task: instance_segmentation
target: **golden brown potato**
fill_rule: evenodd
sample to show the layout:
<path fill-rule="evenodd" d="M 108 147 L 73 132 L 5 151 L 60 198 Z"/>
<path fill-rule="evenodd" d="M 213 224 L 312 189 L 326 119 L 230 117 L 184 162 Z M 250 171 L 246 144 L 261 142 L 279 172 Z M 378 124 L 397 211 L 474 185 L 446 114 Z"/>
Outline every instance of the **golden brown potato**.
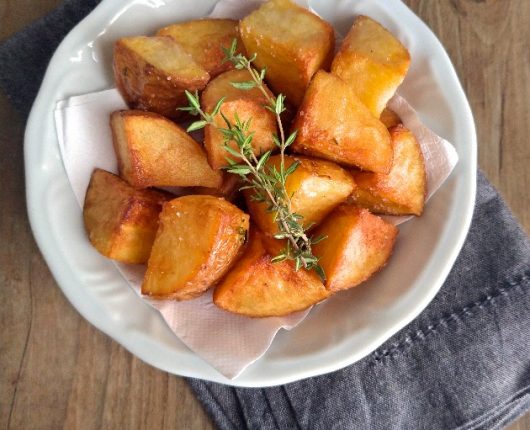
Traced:
<path fill-rule="evenodd" d="M 236 175 L 227 172 L 223 172 L 223 180 L 221 185 L 217 188 L 197 187 L 193 187 L 189 188 L 189 194 L 198 195 L 210 195 L 218 197 L 222 197 L 228 201 L 232 202 L 237 199 L 240 194 L 239 189 L 244 185 L 240 177 Z"/>
<path fill-rule="evenodd" d="M 346 165 L 359 167 L 364 170 L 385 173 L 389 172 L 392 162 L 392 149 L 388 131 L 381 121 L 373 116 L 357 97 L 351 86 L 336 76 L 320 70 L 312 80 L 297 114 L 292 128 L 298 130 L 297 138 L 292 147 L 295 152 L 311 155 L 327 159 Z"/>
<path fill-rule="evenodd" d="M 237 53 L 244 53 L 244 49 L 239 36 L 237 20 L 225 19 L 199 19 L 175 24 L 161 29 L 157 33 L 158 36 L 169 36 L 174 40 L 201 66 L 209 73 L 212 78 L 234 67 L 230 62 L 223 62 L 225 55 L 222 48 L 230 48 L 233 40 L 236 39 L 238 43 Z"/>
<path fill-rule="evenodd" d="M 331 294 L 326 289 L 315 272 L 302 269 L 294 272 L 294 265 L 290 260 L 277 263 L 271 262 L 271 256 L 266 249 L 265 242 L 270 239 L 253 226 L 250 232 L 249 244 L 242 257 L 215 288 L 213 298 L 215 305 L 227 311 L 252 317 L 260 317 L 281 316 L 305 309 L 327 298 Z"/>
<path fill-rule="evenodd" d="M 142 286 L 142 294 L 160 298 L 169 298 L 177 300 L 186 300 L 198 296 L 217 282 L 228 270 L 236 258 L 245 240 L 249 224 L 249 217 L 235 206 L 221 198 L 210 196 L 184 196 L 172 200 L 164 205 L 160 218 L 160 224 L 148 263 L 147 270 Z"/>
<path fill-rule="evenodd" d="M 343 169 L 332 162 L 297 156 L 285 156 L 285 169 L 289 168 L 293 163 L 298 162 L 299 164 L 295 171 L 286 180 L 286 194 L 291 197 L 291 211 L 303 216 L 303 224 L 306 228 L 312 224 L 318 224 L 336 206 L 347 199 L 354 187 L 354 182 L 351 176 Z M 267 211 L 267 203 L 259 203 L 252 199 L 253 191 L 246 189 L 244 193 L 248 208 L 253 220 L 263 232 L 274 234 L 279 231 L 273 213 Z M 267 166 L 274 167 L 279 171 L 281 156 L 272 156 L 267 162 Z"/>
<path fill-rule="evenodd" d="M 189 136 L 186 132 L 173 122 L 153 112 L 134 111 L 116 111 L 111 116 L 111 124 L 114 147 L 117 157 L 120 176 L 136 188 L 143 188 L 153 186 L 180 187 L 194 186 L 215 187 L 222 186 L 222 172 L 212 170 L 208 163 L 203 148 Z"/>
<path fill-rule="evenodd" d="M 388 102 L 404 79 L 410 65 L 410 56 L 407 50 L 393 35 L 377 22 L 366 16 L 358 16 L 333 61 L 331 68 L 332 73 L 351 83 L 361 101 L 367 106 L 374 116 L 379 117 Z"/>
<path fill-rule="evenodd" d="M 158 226 L 158 218 L 163 203 L 169 199 L 168 195 L 152 190 L 136 190 L 117 176 L 101 169 L 95 169 L 92 174 L 85 198 L 83 213 L 84 224 L 90 241 L 95 248 L 105 256 L 126 263 L 137 264 L 146 262 L 149 256 Z"/>
<path fill-rule="evenodd" d="M 240 34 L 246 50 L 249 55 L 257 54 L 255 64 L 259 69 L 267 68 L 266 79 L 274 93 L 283 93 L 289 102 L 297 106 L 301 103 L 305 91 L 313 75 L 321 68 L 328 69 L 334 52 L 334 32 L 331 25 L 306 9 L 299 6 L 288 0 L 270 0 L 246 17 L 240 23 Z"/>
<path fill-rule="evenodd" d="M 177 108 L 187 104 L 184 90 L 196 91 L 205 87 L 209 79 L 209 74 L 198 64 L 170 37 L 150 37 L 141 36 L 120 39 L 116 43 L 114 49 L 114 74 L 117 87 L 130 108 L 152 111 L 173 118 L 178 117 L 180 113 Z"/>
<path fill-rule="evenodd" d="M 328 237 L 313 246 L 313 254 L 319 258 L 319 262 L 326 275 L 326 287 L 333 292 L 348 289 L 356 286 L 367 279 L 384 266 L 391 254 L 398 229 L 367 210 L 350 205 L 342 204 L 333 211 L 315 231 L 314 235 L 324 235 Z"/>
<path fill-rule="evenodd" d="M 394 156 L 393 166 L 389 174 L 382 174 L 367 172 L 352 172 L 357 185 L 349 199 L 358 206 L 366 208 L 375 213 L 394 215 L 421 215 L 423 210 L 426 191 L 426 175 L 423 157 L 420 146 L 412 133 L 402 125 L 390 129 Z"/>
<path fill-rule="evenodd" d="M 245 82 L 253 80 L 247 70 L 234 70 L 223 73 L 210 82 L 202 94 L 201 104 L 206 112 L 211 112 L 221 98 L 226 97 L 219 113 L 214 118 L 216 126 L 206 125 L 204 143 L 210 166 L 216 170 L 229 165 L 226 158 L 234 158 L 223 148 L 224 138 L 222 134 L 216 127 L 226 128 L 226 123 L 222 117 L 221 112 L 231 123 L 235 123 L 235 114 L 242 121 L 252 120 L 250 126 L 249 133 L 254 133 L 253 143 L 254 153 L 260 154 L 275 147 L 272 136 L 276 131 L 276 122 L 275 115 L 264 107 L 268 103 L 266 98 L 258 88 L 247 90 L 237 89 L 230 84 L 234 82 Z M 230 146 L 237 150 L 236 142 L 231 142 Z"/>
<path fill-rule="evenodd" d="M 385 108 L 381 114 L 380 119 L 381 122 L 389 129 L 396 126 L 400 125 L 402 123 L 401 119 L 397 113 L 392 110 L 388 108 Z"/>

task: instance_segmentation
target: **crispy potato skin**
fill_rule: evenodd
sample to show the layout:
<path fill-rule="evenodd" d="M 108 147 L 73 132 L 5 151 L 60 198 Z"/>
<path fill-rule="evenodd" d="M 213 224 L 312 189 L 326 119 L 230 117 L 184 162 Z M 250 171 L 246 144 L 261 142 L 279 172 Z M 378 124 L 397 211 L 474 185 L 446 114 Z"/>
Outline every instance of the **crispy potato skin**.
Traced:
<path fill-rule="evenodd" d="M 286 180 L 286 189 L 287 195 L 291 196 L 291 207 L 292 211 L 303 216 L 303 225 L 307 227 L 312 224 L 318 224 L 336 206 L 347 199 L 354 187 L 354 181 L 348 172 L 332 162 L 299 156 L 285 156 L 285 168 L 290 167 L 293 163 L 298 162 L 299 166 Z M 267 204 L 257 202 L 252 199 L 253 190 L 245 190 L 244 194 L 252 219 L 263 232 L 274 234 L 278 232 L 278 228 L 271 212 L 267 212 Z M 268 160 L 267 165 L 276 167 L 279 171 L 281 156 L 276 154 Z"/>
<path fill-rule="evenodd" d="M 331 25 L 312 13 L 288 0 L 272 0 L 263 4 L 260 8 L 241 20 L 239 27 L 242 40 L 248 55 L 257 54 L 255 64 L 259 69 L 267 68 L 266 78 L 273 92 L 285 94 L 288 101 L 296 106 L 301 103 L 305 91 L 313 75 L 321 68 L 328 69 L 334 52 L 334 32 Z"/>
<path fill-rule="evenodd" d="M 133 110 L 114 112 L 111 116 L 111 124 L 114 148 L 117 156 L 120 176 L 136 188 L 144 188 L 154 186 L 180 187 L 199 186 L 216 188 L 222 186 L 222 172 L 212 170 L 208 164 L 204 150 L 183 129 L 163 116 L 149 112 Z"/>
<path fill-rule="evenodd" d="M 331 72 L 351 83 L 361 101 L 367 106 L 374 116 L 379 117 L 388 102 L 404 79 L 410 65 L 410 56 L 407 50 L 393 35 L 377 22 L 366 16 L 358 16 L 333 61 L 331 68 Z"/>
<path fill-rule="evenodd" d="M 305 309 L 327 298 L 330 294 L 323 285 L 315 273 L 302 269 L 296 272 L 292 263 L 287 261 L 276 263 L 271 262 L 271 254 L 267 251 L 265 242 L 270 239 L 253 226 L 250 231 L 249 243 L 243 255 L 230 271 L 216 287 L 213 296 L 214 303 L 219 307 L 230 312 L 251 317 L 262 317 L 281 316 Z"/>
<path fill-rule="evenodd" d="M 238 21 L 229 19 L 199 19 L 175 24 L 160 29 L 157 33 L 158 36 L 169 36 L 174 40 L 201 66 L 208 72 L 211 78 L 213 78 L 222 73 L 232 69 L 233 65 L 229 62 L 223 62 L 225 55 L 221 47 L 228 48 L 231 46 L 233 40 L 237 39 L 237 53 L 245 53 L 244 48 L 239 36 L 238 25 Z"/>
<path fill-rule="evenodd" d="M 199 65 L 170 37 L 152 37 L 141 36 L 137 37 L 124 38 L 117 41 L 114 47 L 113 67 L 116 84 L 118 89 L 130 108 L 151 111 L 171 118 L 175 118 L 183 115 L 176 109 L 187 104 L 184 90 L 194 91 L 203 89 L 209 80 L 209 74 Z"/>
<path fill-rule="evenodd" d="M 383 173 L 389 173 L 392 163 L 392 149 L 388 131 L 378 118 L 373 116 L 357 97 L 351 85 L 331 74 L 320 70 L 311 82 L 296 116 L 292 129 L 299 131 L 295 142 L 292 146 L 293 151 L 300 153 L 330 160 L 346 166 L 356 166 L 366 170 Z"/>
<path fill-rule="evenodd" d="M 244 242 L 249 225 L 249 216 L 235 206 L 221 198 L 210 196 L 184 196 L 172 200 L 165 204 L 160 215 L 160 224 L 148 263 L 147 270 L 142 286 L 142 294 L 164 299 L 187 300 L 196 297 L 215 284 L 227 271 L 235 260 Z"/>
<path fill-rule="evenodd" d="M 397 113 L 392 110 L 388 108 L 385 108 L 381 114 L 380 119 L 381 122 L 389 129 L 396 126 L 400 125 L 402 123 L 401 119 Z"/>
<path fill-rule="evenodd" d="M 314 235 L 326 235 L 326 239 L 313 246 L 313 254 L 319 258 L 319 262 L 326 275 L 326 288 L 333 292 L 354 287 L 366 280 L 385 265 L 392 252 L 398 229 L 367 210 L 350 205 L 342 204 L 333 211 L 315 231 Z"/>
<path fill-rule="evenodd" d="M 244 82 L 253 80 L 247 70 L 233 70 L 223 73 L 211 81 L 202 94 L 201 103 L 205 112 L 211 112 L 221 98 L 225 97 L 220 113 L 215 116 L 214 120 L 217 127 L 226 128 L 226 124 L 221 114 L 222 113 L 234 124 L 236 113 L 241 121 L 252 120 L 249 132 L 254 133 L 253 146 L 255 155 L 260 154 L 275 147 L 272 136 L 277 130 L 275 115 L 264 107 L 268 102 L 266 98 L 258 88 L 247 90 L 236 89 L 230 83 L 235 82 Z M 224 139 L 222 133 L 214 127 L 208 124 L 205 128 L 205 136 L 204 143 L 210 166 L 216 170 L 229 165 L 225 157 L 231 156 L 224 148 Z M 231 147 L 237 150 L 236 142 L 231 142 Z M 265 87 L 266 91 L 272 96 L 271 92 Z"/>
<path fill-rule="evenodd" d="M 423 211 L 426 192 L 426 174 L 423 156 L 420 146 L 412 133 L 403 126 L 399 125 L 390 129 L 391 136 L 394 153 L 394 160 L 392 168 L 389 174 L 380 174 L 368 172 L 351 172 L 357 184 L 349 199 L 358 206 L 367 208 L 374 213 L 393 215 L 413 215 L 420 216 Z"/>
<path fill-rule="evenodd" d="M 95 169 L 92 174 L 85 198 L 83 213 L 84 224 L 90 241 L 95 248 L 106 257 L 126 263 L 136 264 L 145 263 L 148 259 L 158 226 L 158 218 L 163 203 L 169 199 L 168 195 L 152 190 L 136 190 L 117 176 L 101 169 Z"/>
<path fill-rule="evenodd" d="M 240 194 L 239 190 L 243 185 L 243 183 L 239 176 L 225 172 L 223 172 L 223 179 L 222 183 L 219 188 L 197 187 L 192 187 L 189 189 L 190 193 L 188 194 L 199 195 L 209 195 L 218 197 L 222 197 L 228 201 L 232 202 L 236 200 Z"/>

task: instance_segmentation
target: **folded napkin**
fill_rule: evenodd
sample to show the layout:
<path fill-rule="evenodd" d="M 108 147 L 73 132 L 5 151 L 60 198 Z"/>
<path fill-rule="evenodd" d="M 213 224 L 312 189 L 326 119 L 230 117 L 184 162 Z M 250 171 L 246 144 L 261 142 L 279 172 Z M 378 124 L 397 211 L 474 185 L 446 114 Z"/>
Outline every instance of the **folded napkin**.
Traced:
<path fill-rule="evenodd" d="M 242 389 L 191 379 L 189 383 L 216 424 L 223 429 L 247 428 L 382 429 L 404 428 L 451 429 L 501 428 L 530 408 L 530 241 L 508 210 L 501 198 L 479 172 L 476 208 L 470 232 L 462 251 L 449 277 L 435 299 L 419 317 L 373 353 L 354 365 L 333 373 L 278 387 L 263 389 Z M 24 116 L 28 113 L 49 58 L 64 35 L 98 3 L 94 0 L 68 0 L 56 11 L 0 45 L 0 86 Z"/>
<path fill-rule="evenodd" d="M 113 262 L 133 290 L 160 313 L 171 330 L 187 347 L 226 377 L 232 379 L 237 377 L 249 366 L 265 354 L 280 329 L 290 330 L 302 322 L 309 313 L 310 309 L 297 312 L 281 317 L 251 318 L 227 312 L 214 305 L 211 290 L 193 300 L 181 301 L 153 299 L 141 295 L 141 286 L 145 273 L 145 266 L 131 265 Z M 77 96 L 57 102 L 55 113 L 56 127 L 61 155 L 70 184 L 78 203 L 82 207 L 92 171 L 96 166 L 117 174 L 117 163 L 112 143 L 111 129 L 108 125 L 109 116 L 113 111 L 128 108 L 116 88 Z M 453 146 L 423 125 L 413 108 L 397 94 L 389 102 L 390 108 L 398 114 L 405 126 L 416 136 L 424 156 L 427 180 L 427 200 L 432 196 L 450 174 L 459 158 Z M 386 216 L 387 221 L 397 225 L 408 220 L 412 216 Z M 212 327 L 217 327 L 216 336 L 211 335 Z M 196 317 L 200 312 L 201 318 Z"/>

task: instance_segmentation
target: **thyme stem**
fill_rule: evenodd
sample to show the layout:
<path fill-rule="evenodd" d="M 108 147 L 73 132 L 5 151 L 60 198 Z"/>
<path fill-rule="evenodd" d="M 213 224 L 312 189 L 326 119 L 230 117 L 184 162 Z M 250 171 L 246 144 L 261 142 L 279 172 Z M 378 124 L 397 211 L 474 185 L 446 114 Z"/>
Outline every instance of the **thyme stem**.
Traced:
<path fill-rule="evenodd" d="M 224 99 L 219 100 L 212 112 L 204 112 L 200 105 L 198 94 L 185 91 L 190 105 L 181 109 L 200 116 L 201 120 L 194 122 L 188 127 L 188 131 L 200 129 L 207 125 L 215 127 L 223 134 L 225 140 L 224 149 L 243 163 L 227 158 L 229 165 L 226 170 L 231 173 L 239 175 L 247 185 L 243 188 L 254 189 L 253 199 L 268 204 L 268 211 L 272 212 L 279 231 L 274 237 L 278 239 L 287 239 L 286 246 L 279 255 L 271 260 L 276 263 L 287 259 L 295 261 L 295 270 L 302 268 L 315 271 L 325 281 L 325 274 L 312 252 L 311 245 L 324 238 L 309 238 L 301 222 L 304 217 L 293 212 L 290 198 L 286 189 L 286 178 L 297 169 L 298 161 L 285 168 L 285 149 L 295 141 L 296 131 L 286 138 L 281 116 L 285 109 L 285 97 L 281 93 L 275 98 L 266 88 L 264 82 L 265 70 L 257 71 L 252 65 L 256 55 L 248 58 L 241 54 L 236 54 L 236 41 L 234 40 L 230 48 L 224 50 L 226 56 L 225 61 L 231 61 L 236 69 L 248 71 L 252 80 L 247 82 L 232 82 L 235 88 L 246 90 L 258 88 L 267 102 L 265 108 L 274 113 L 280 136 L 273 134 L 273 140 L 280 153 L 280 171 L 266 164 L 271 151 L 256 157 L 252 146 L 253 132 L 249 131 L 251 120 L 241 121 L 236 114 L 234 124 L 220 111 Z M 218 127 L 213 118 L 220 113 L 226 124 L 226 128 Z M 237 144 L 237 150 L 230 146 L 230 142 Z"/>

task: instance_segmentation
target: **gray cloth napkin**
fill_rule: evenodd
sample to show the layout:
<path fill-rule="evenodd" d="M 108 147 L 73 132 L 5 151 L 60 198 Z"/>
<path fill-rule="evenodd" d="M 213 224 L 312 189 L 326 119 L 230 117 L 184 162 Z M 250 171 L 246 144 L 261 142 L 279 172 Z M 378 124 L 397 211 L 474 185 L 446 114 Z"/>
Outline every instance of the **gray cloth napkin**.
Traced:
<path fill-rule="evenodd" d="M 501 428 L 530 407 L 530 243 L 500 197 L 483 175 L 479 172 L 477 200 L 472 225 L 464 246 L 450 275 L 435 299 L 420 316 L 365 359 L 337 372 L 278 387 L 263 389 L 241 389 L 195 380 L 188 381 L 211 416 L 221 429 L 245 428 L 362 429 L 460 429 Z"/>
<path fill-rule="evenodd" d="M 530 241 L 495 190 L 479 171 L 477 200 L 471 229 L 463 249 L 450 275 L 436 298 L 418 318 L 363 360 L 340 371 L 282 386 L 264 389 L 240 389 L 189 378 L 189 383 L 218 427 L 222 429 L 250 428 L 255 429 L 488 429 L 501 428 L 530 408 Z M 97 4 L 97 0 L 67 0 L 63 5 L 46 17 L 11 38 L 0 46 L 0 86 L 24 117 L 28 113 L 51 55 L 63 36 Z"/>

